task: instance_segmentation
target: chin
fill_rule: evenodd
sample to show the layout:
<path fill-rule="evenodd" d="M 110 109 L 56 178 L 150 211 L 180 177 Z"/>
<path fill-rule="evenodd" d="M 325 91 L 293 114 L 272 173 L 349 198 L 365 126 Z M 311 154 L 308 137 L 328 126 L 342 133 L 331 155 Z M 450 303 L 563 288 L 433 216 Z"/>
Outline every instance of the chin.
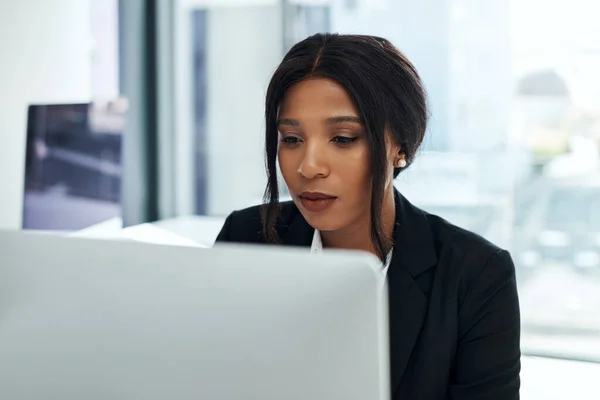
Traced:
<path fill-rule="evenodd" d="M 343 222 L 333 213 L 328 214 L 327 212 L 315 213 L 308 213 L 305 211 L 301 211 L 302 215 L 310 226 L 322 232 L 339 230 L 345 226 Z"/>
<path fill-rule="evenodd" d="M 350 213 L 348 211 L 346 207 L 342 207 L 341 204 L 334 204 L 330 207 L 321 211 L 309 211 L 303 206 L 301 201 L 294 197 L 294 202 L 302 215 L 308 224 L 315 229 L 325 232 L 328 231 L 337 231 L 349 225 L 351 221 L 348 217 Z"/>

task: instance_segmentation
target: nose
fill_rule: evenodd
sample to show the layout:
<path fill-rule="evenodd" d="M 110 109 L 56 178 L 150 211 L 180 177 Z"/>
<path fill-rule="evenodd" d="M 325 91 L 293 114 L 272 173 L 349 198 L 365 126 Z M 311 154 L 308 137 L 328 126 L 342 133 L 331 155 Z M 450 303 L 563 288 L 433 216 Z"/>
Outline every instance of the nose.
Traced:
<path fill-rule="evenodd" d="M 307 179 L 323 178 L 329 176 L 329 167 L 326 156 L 321 146 L 314 142 L 312 143 L 308 143 L 297 172 Z"/>

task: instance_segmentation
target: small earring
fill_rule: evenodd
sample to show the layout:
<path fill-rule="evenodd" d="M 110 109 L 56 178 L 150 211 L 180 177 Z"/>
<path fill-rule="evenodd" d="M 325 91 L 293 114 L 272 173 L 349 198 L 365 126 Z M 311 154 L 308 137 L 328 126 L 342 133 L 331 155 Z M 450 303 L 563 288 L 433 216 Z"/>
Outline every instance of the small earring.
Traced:
<path fill-rule="evenodd" d="M 407 164 L 405 159 L 403 158 L 402 158 L 397 161 L 397 168 L 405 168 Z"/>

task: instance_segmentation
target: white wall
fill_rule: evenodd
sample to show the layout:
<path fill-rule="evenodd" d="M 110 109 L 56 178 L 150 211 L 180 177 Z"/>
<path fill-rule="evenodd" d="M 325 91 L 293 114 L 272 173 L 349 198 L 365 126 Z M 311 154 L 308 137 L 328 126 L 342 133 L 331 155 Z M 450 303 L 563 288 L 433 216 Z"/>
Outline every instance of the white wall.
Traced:
<path fill-rule="evenodd" d="M 91 17 L 90 22 L 90 29 L 93 40 L 91 55 L 92 59 L 91 74 L 91 92 L 94 99 L 111 99 L 119 95 L 119 68 L 118 55 L 119 51 L 118 6 L 118 0 L 89 0 Z"/>
<path fill-rule="evenodd" d="M 0 64 L 0 229 L 18 229 L 21 225 L 24 168 L 27 105 L 31 103 L 90 101 L 90 57 L 89 0 L 17 0 L 19 1 L 0 1 L 0 50 L 2 57 Z"/>

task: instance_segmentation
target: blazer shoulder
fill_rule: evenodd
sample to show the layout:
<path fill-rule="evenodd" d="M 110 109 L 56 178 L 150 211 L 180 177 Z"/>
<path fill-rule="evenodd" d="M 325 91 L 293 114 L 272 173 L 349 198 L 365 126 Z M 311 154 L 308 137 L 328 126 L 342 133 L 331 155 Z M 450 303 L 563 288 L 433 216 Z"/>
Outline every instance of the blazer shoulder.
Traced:
<path fill-rule="evenodd" d="M 457 252 L 463 253 L 467 252 L 471 253 L 475 252 L 485 257 L 502 250 L 500 247 L 478 234 L 455 225 L 438 216 L 424 212 L 429 223 L 437 244 L 440 248 L 448 247 Z"/>
<path fill-rule="evenodd" d="M 226 219 L 222 228 L 215 242 L 261 243 L 265 242 L 262 230 L 262 211 L 263 205 L 258 205 L 247 208 L 233 211 Z M 278 219 L 278 225 L 287 220 L 293 212 L 293 202 L 280 202 L 280 211 Z"/>
<path fill-rule="evenodd" d="M 509 252 L 477 234 L 455 225 L 436 215 L 425 213 L 431 227 L 436 245 L 439 260 L 455 271 L 460 276 L 465 289 L 471 286 L 483 273 L 507 277 L 513 276 L 515 272 L 514 264 Z"/>

